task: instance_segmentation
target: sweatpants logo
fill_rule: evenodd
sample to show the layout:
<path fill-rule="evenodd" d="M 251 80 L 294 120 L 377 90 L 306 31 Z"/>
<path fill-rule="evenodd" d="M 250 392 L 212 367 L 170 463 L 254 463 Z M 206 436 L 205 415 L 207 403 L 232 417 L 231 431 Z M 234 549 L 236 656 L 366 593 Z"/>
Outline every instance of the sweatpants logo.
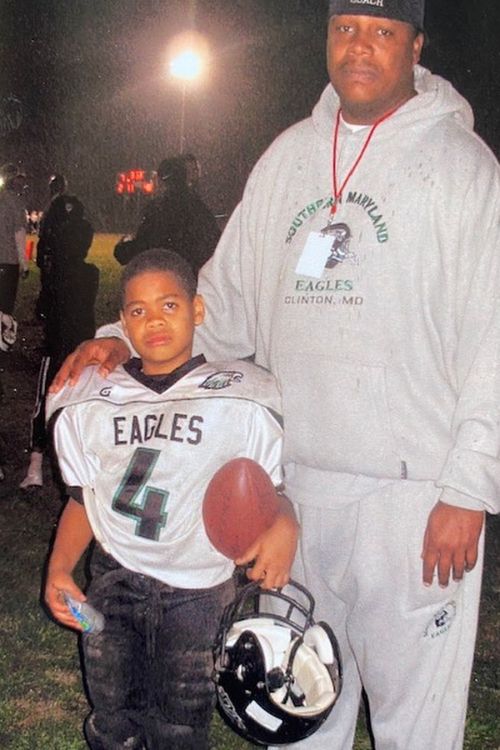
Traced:
<path fill-rule="evenodd" d="M 427 626 L 424 633 L 424 638 L 428 638 L 433 639 L 441 635 L 449 630 L 456 615 L 456 611 L 457 609 L 455 601 L 449 601 L 437 612 L 435 614 Z"/>

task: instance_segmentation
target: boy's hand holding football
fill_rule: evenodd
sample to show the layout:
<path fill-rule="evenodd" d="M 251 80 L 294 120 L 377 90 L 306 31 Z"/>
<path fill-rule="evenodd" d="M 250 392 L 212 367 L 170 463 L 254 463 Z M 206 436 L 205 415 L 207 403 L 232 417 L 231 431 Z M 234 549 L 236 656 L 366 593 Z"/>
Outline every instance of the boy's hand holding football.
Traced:
<path fill-rule="evenodd" d="M 245 565 L 254 560 L 254 564 L 247 572 L 247 577 L 254 581 L 260 581 L 262 588 L 281 588 L 289 582 L 291 568 L 295 555 L 299 530 L 299 525 L 294 515 L 292 505 L 286 497 L 280 496 L 280 511 L 272 525 L 260 535 L 256 541 L 247 549 L 245 553 L 235 560 L 236 565 Z"/>

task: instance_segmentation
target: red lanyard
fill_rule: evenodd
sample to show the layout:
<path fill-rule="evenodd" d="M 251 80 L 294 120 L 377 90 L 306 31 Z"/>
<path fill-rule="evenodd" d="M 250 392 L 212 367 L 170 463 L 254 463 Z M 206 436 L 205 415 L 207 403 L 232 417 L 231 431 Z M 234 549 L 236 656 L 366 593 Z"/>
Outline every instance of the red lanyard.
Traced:
<path fill-rule="evenodd" d="M 399 105 L 374 122 L 357 158 L 346 176 L 339 189 L 338 187 L 337 174 L 337 159 L 338 137 L 340 125 L 341 108 L 338 109 L 334 133 L 333 162 L 333 177 L 334 199 L 330 213 L 334 215 L 337 209 L 337 203 L 341 200 L 343 192 L 348 182 L 358 166 L 366 151 L 376 129 L 379 125 L 391 116 L 402 105 Z"/>

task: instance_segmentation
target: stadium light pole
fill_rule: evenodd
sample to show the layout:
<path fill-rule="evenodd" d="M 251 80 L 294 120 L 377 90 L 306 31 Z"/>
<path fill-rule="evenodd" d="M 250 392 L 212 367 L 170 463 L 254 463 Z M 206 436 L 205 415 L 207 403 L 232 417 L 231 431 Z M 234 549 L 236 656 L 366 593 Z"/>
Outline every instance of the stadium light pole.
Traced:
<path fill-rule="evenodd" d="M 171 76 L 181 82 L 181 96 L 180 138 L 179 145 L 180 154 L 184 152 L 185 139 L 185 127 L 186 109 L 187 87 L 189 83 L 199 78 L 203 72 L 204 64 L 203 58 L 195 49 L 188 47 L 170 60 L 169 67 Z"/>

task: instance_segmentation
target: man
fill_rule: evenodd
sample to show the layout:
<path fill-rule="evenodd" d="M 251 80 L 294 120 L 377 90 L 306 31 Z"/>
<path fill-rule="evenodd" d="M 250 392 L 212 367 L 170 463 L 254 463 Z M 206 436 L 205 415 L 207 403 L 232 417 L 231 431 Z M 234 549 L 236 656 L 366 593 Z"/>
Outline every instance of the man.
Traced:
<path fill-rule="evenodd" d="M 40 226 L 36 254 L 36 263 L 40 271 L 40 289 L 36 305 L 36 314 L 39 320 L 46 320 L 50 313 L 54 298 L 53 285 L 54 266 L 57 259 L 58 234 L 60 229 L 61 212 L 56 208 L 62 204 L 56 200 L 67 192 L 67 181 L 63 174 L 52 174 L 48 183 L 50 202 L 42 218 Z"/>
<path fill-rule="evenodd" d="M 43 355 L 40 364 L 34 407 L 31 420 L 30 441 L 30 459 L 27 471 L 19 485 L 22 490 L 43 486 L 43 457 L 49 442 L 45 421 L 45 404 L 47 387 L 67 355 L 81 342 L 95 334 L 95 304 L 99 283 L 99 271 L 96 266 L 85 262 L 93 240 L 94 232 L 92 225 L 84 216 L 84 206 L 77 197 L 64 192 L 65 188 L 60 182 L 63 193 L 54 192 L 42 229 L 43 247 L 43 261 L 40 266 L 43 282 L 42 291 L 45 295 L 45 301 L 39 312 L 43 321 L 44 335 Z M 53 188 L 53 179 L 50 184 Z"/>
<path fill-rule="evenodd" d="M 215 218 L 188 182 L 188 160 L 181 156 L 165 159 L 160 163 L 157 172 L 161 192 L 148 206 L 134 238 L 125 238 L 116 245 L 114 254 L 119 263 L 125 265 L 136 255 L 144 250 L 158 247 L 173 248 L 188 261 L 196 275 L 202 266 L 212 255 L 219 239 L 220 233 Z M 193 173 L 191 169 L 189 176 L 193 181 Z"/>
<path fill-rule="evenodd" d="M 21 196 L 26 182 L 26 177 L 15 164 L 8 163 L 0 167 L 0 347 L 0 351 L 9 351 L 16 339 L 17 323 L 13 316 L 20 274 L 25 279 L 28 273 L 28 264 L 25 253 L 26 245 L 26 215 L 24 203 Z M 2 467 L 3 459 L 0 451 L 0 481 L 5 480 L 5 473 Z M 3 394 L 3 388 L 0 380 L 0 398 Z"/>
<path fill-rule="evenodd" d="M 11 316 L 15 305 L 20 272 L 24 279 L 28 272 L 28 265 L 25 254 L 26 240 L 26 214 L 23 200 L 19 193 L 21 187 L 20 182 L 24 186 L 26 178 L 14 164 L 5 164 L 0 169 L 0 182 L 2 186 L 0 193 L 0 311 Z"/>
<path fill-rule="evenodd" d="M 477 621 L 481 574 L 483 511 L 499 511 L 500 332 L 499 171 L 495 159 L 472 130 L 472 111 L 450 84 L 417 65 L 423 42 L 424 0 L 331 0 L 327 50 L 330 81 L 311 117 L 281 135 L 257 164 L 216 252 L 200 275 L 200 289 L 206 299 L 208 324 L 200 333 L 200 345 L 209 357 L 250 356 L 276 374 L 282 390 L 285 430 L 285 477 L 302 529 L 294 576 L 305 583 L 317 598 L 317 616 L 330 623 L 339 639 L 344 662 L 344 691 L 324 727 L 296 748 L 346 750 L 352 746 L 361 686 L 366 689 L 376 747 L 380 750 L 457 750 L 461 748 Z M 65 372 L 77 374 L 84 356 L 94 353 L 108 369 L 118 355 L 105 356 L 106 343 L 81 351 Z M 349 229 L 349 252 L 335 253 L 336 227 Z"/>

